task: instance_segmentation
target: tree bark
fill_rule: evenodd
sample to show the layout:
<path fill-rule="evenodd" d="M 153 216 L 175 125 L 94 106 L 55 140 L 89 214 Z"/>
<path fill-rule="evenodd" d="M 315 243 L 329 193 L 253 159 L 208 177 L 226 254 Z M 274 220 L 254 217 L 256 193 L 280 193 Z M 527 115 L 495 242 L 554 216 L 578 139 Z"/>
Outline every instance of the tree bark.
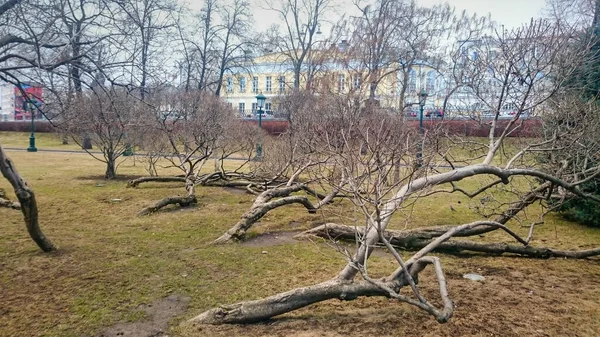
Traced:
<path fill-rule="evenodd" d="M 109 158 L 106 163 L 107 164 L 106 168 L 105 177 L 107 179 L 114 179 L 116 176 L 116 171 L 115 160 L 111 158 Z"/>
<path fill-rule="evenodd" d="M 0 145 L 0 171 L 12 186 L 19 201 L 29 235 L 44 252 L 51 252 L 56 250 L 57 248 L 44 234 L 40 228 L 38 220 L 38 210 L 34 192 L 20 176 L 16 170 L 12 162 L 5 154 L 2 147 Z"/>

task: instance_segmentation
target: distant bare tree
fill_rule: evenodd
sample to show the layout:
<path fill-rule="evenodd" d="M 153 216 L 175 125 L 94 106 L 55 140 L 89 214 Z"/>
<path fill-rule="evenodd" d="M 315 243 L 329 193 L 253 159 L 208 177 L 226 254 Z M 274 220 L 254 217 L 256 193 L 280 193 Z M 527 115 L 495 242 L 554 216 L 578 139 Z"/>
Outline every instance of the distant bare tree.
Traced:
<path fill-rule="evenodd" d="M 218 32 L 217 37 L 218 42 L 217 46 L 219 53 L 217 60 L 218 70 L 216 82 L 215 95 L 220 96 L 225 74 L 229 72 L 235 67 L 241 67 L 248 62 L 248 58 L 246 52 L 251 50 L 250 39 L 248 35 L 250 31 L 250 19 L 251 17 L 250 4 L 247 0 L 233 0 L 232 4 L 221 6 L 217 8 L 221 23 L 217 28 Z"/>
<path fill-rule="evenodd" d="M 286 59 L 281 62 L 291 62 L 294 76 L 293 88 L 300 89 L 300 81 L 303 68 L 310 55 L 309 55 L 314 46 L 317 35 L 320 31 L 321 27 L 320 25 L 327 20 L 326 15 L 331 10 L 332 0 L 285 0 L 283 1 L 271 1 L 267 2 L 267 8 L 277 14 L 278 17 L 283 23 L 282 27 L 276 27 L 270 30 L 268 38 L 270 43 L 270 48 L 283 54 Z"/>
<path fill-rule="evenodd" d="M 169 41 L 167 32 L 172 30 L 175 26 L 172 14 L 178 11 L 178 6 L 176 2 L 171 0 L 136 0 L 110 1 L 103 0 L 110 9 L 113 20 L 113 28 L 127 39 L 120 40 L 118 44 L 111 44 L 115 48 L 119 48 L 123 54 L 127 56 L 131 62 L 132 68 L 130 72 L 131 80 L 128 84 L 137 86 L 142 100 L 146 97 L 149 77 L 161 75 L 160 62 L 164 62 L 165 55 L 158 56 L 159 50 L 163 50 Z"/>
<path fill-rule="evenodd" d="M 126 150 L 138 143 L 138 138 L 146 131 L 147 125 L 143 118 L 144 104 L 138 100 L 134 94 L 122 88 L 114 87 L 97 86 L 93 90 L 82 93 L 77 104 L 73 104 L 62 112 L 63 122 L 59 125 L 63 132 L 68 133 L 77 144 L 81 145 L 81 134 L 86 133 L 96 148 L 102 152 L 102 156 L 98 156 L 95 152 L 86 151 L 94 158 L 106 164 L 105 179 L 115 179 L 117 172 L 118 160 Z"/>
<path fill-rule="evenodd" d="M 233 155 L 246 155 L 246 160 L 237 162 L 240 170 L 252 159 L 257 133 L 247 124 L 235 119 L 231 108 L 217 97 L 209 93 L 196 90 L 176 92 L 167 90 L 167 91 L 155 94 L 150 101 L 154 109 L 150 111 L 154 116 L 147 116 L 147 120 L 154 120 L 149 130 L 155 139 L 160 139 L 161 156 L 169 162 L 171 167 L 177 168 L 182 171 L 182 176 L 155 176 L 138 178 L 129 182 L 128 186 L 135 187 L 144 182 L 184 182 L 186 189 L 186 195 L 166 198 L 142 210 L 139 214 L 149 214 L 169 205 L 177 204 L 183 207 L 197 203 L 195 191 L 196 185 L 227 186 L 244 186 L 248 184 L 245 179 L 251 175 L 235 170 L 231 171 L 224 168 L 224 161 Z M 215 159 L 215 168 L 213 172 L 207 173 L 201 172 L 211 157 Z"/>

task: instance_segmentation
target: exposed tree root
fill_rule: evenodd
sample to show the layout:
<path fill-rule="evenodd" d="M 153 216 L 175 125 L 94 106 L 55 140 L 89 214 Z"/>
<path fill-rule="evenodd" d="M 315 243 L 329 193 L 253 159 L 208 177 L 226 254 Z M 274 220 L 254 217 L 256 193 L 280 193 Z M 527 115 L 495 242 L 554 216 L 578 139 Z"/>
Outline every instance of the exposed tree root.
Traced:
<path fill-rule="evenodd" d="M 160 177 L 154 176 L 156 177 L 143 177 L 132 180 L 129 181 L 127 187 L 138 187 L 139 184 L 147 182 L 181 182 L 185 183 L 186 179 L 185 177 L 170 176 Z"/>
<path fill-rule="evenodd" d="M 51 252 L 56 250 L 57 248 L 44 234 L 41 230 L 39 225 L 37 204 L 34 192 L 20 176 L 10 159 L 6 157 L 1 146 L 0 147 L 0 171 L 12 186 L 19 201 L 29 235 L 44 252 Z"/>
<path fill-rule="evenodd" d="M 541 258 L 562 257 L 578 259 L 591 257 L 600 255 L 600 248 L 579 251 L 559 250 L 542 247 L 538 247 L 514 245 L 503 243 L 484 243 L 468 241 L 456 241 L 454 240 L 441 243 L 436 247 L 435 251 L 457 253 L 468 251 L 473 252 L 480 252 L 498 255 L 509 253 L 534 258 Z M 386 230 L 383 235 L 393 246 L 408 250 L 415 250 L 420 249 L 430 244 L 435 237 L 439 237 L 448 230 L 446 226 L 402 231 L 392 230 Z M 317 236 L 322 238 L 342 241 L 355 242 L 357 237 L 361 237 L 365 235 L 364 228 L 361 228 L 329 223 L 306 231 L 296 236 L 297 237 Z M 454 236 L 469 236 L 476 235 L 498 229 L 490 226 L 471 229 L 459 233 Z"/>

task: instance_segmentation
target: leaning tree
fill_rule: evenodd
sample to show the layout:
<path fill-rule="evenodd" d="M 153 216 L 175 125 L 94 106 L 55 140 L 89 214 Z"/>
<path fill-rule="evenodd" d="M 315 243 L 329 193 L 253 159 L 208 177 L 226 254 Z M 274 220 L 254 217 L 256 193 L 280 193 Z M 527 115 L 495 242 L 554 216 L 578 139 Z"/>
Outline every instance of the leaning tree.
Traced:
<path fill-rule="evenodd" d="M 473 251 L 497 254 L 510 253 L 539 258 L 556 257 L 583 258 L 600 255 L 600 248 L 578 251 L 562 250 L 532 246 L 532 239 L 542 220 L 528 221 L 522 216 L 527 207 L 537 202 L 546 204 L 550 198 L 572 195 L 599 201 L 597 197 L 585 193 L 580 186 L 600 171 L 600 167 L 571 165 L 569 156 L 560 161 L 560 146 L 556 141 L 567 135 L 582 134 L 583 130 L 558 128 L 542 137 L 515 142 L 508 139 L 525 127 L 523 116 L 534 108 L 540 109 L 551 98 L 561 98 L 557 93 L 564 79 L 576 66 L 573 61 L 581 58 L 582 49 L 563 48 L 570 43 L 569 36 L 555 25 L 543 22 L 535 22 L 506 35 L 494 36 L 497 46 L 492 69 L 480 59 L 464 59 L 465 71 L 482 74 L 469 83 L 479 100 L 494 111 L 486 141 L 480 142 L 471 138 L 463 139 L 437 131 L 427 131 L 416 137 L 413 129 L 397 117 L 371 113 L 345 125 L 345 129 L 335 133 L 314 132 L 312 139 L 325 146 L 314 147 L 313 161 L 323 160 L 331 175 L 341 177 L 343 185 L 335 185 L 351 200 L 357 216 L 344 218 L 352 225 L 330 224 L 311 230 L 311 233 L 335 240 L 349 239 L 356 242 L 356 249 L 352 254 L 347 246 L 337 245 L 348 264 L 336 275 L 326 281 L 288 291 L 262 299 L 221 306 L 207 311 L 194 318 L 190 322 L 216 324 L 257 322 L 328 299 L 350 301 L 363 296 L 383 296 L 411 304 L 434 316 L 438 322 L 448 322 L 454 311 L 454 305 L 449 296 L 441 260 L 428 254 L 434 250 Z M 400 232 L 388 229 L 404 219 L 409 222 L 413 204 L 434 194 L 462 194 L 473 201 L 472 210 L 481 219 L 466 224 L 412 229 Z M 374 278 L 368 267 L 368 260 L 374 250 L 382 246 L 387 248 L 396 261 L 395 267 L 384 278 Z M 420 292 L 419 275 L 430 264 L 433 269 L 441 301 L 430 301 Z M 454 238 L 472 236 L 499 230 L 504 232 L 517 243 L 463 241 Z M 344 106 L 328 104 L 331 113 L 325 113 L 321 125 L 336 128 Z M 504 128 L 497 128 L 501 107 L 507 100 L 516 105 L 516 112 Z M 541 166 L 534 160 L 540 153 L 555 154 L 558 165 Z M 401 158 L 401 177 L 397 180 L 390 179 L 397 159 Z M 520 222 L 529 228 L 527 236 L 520 235 L 512 227 Z M 401 249 L 418 250 L 407 258 Z M 400 290 L 409 287 L 411 296 Z M 485 65 L 487 72 L 479 71 Z"/>

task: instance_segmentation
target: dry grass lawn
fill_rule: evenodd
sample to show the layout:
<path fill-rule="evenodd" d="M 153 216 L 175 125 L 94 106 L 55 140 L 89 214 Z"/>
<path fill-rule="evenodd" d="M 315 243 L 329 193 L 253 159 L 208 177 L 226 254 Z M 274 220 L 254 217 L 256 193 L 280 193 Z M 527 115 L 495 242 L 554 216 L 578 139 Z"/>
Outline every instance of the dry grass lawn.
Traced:
<path fill-rule="evenodd" d="M 600 259 L 574 261 L 560 259 L 536 260 L 514 257 L 494 257 L 478 255 L 441 256 L 457 311 L 448 324 L 441 324 L 417 309 L 391 300 L 376 298 L 359 299 L 353 302 L 327 301 L 272 320 L 266 323 L 246 326 L 179 326 L 181 322 L 216 305 L 257 298 L 331 278 L 346 262 L 334 250 L 319 242 L 262 240 L 255 243 L 214 247 L 206 245 L 228 229 L 252 203 L 252 196 L 236 191 L 217 188 L 198 188 L 199 207 L 184 210 L 174 209 L 143 217 L 135 216 L 140 209 L 163 197 L 185 192 L 179 184 L 146 184 L 137 189 L 126 189 L 126 179 L 103 181 L 104 165 L 85 154 L 68 153 L 8 151 L 20 172 L 37 193 L 42 229 L 61 249 L 55 254 L 42 254 L 27 235 L 20 212 L 0 208 L 0 336 L 93 336 L 116 323 L 144 320 L 146 313 L 139 307 L 175 294 L 191 298 L 187 311 L 170 320 L 169 336 L 514 336 L 600 336 Z M 470 220 L 469 203 L 457 196 L 435 195 L 416 204 L 408 225 L 398 217 L 395 227 L 455 224 Z M 537 233 L 534 245 L 581 249 L 600 245 L 600 231 L 565 222 L 558 217 L 550 217 Z M 263 218 L 251 234 L 300 230 L 324 223 L 332 214 L 309 215 L 300 207 L 293 206 L 274 211 Z M 382 251 L 373 256 L 372 272 L 382 274 L 394 265 L 390 254 Z M 0 143 L 8 147 L 27 147 L 27 134 L 0 134 Z M 128 178 L 144 175 L 143 167 L 129 159 L 119 167 L 119 174 Z M 61 149 L 60 139 L 40 134 L 38 148 Z M 432 272 L 427 271 L 420 280 L 425 293 L 435 298 Z M 470 272 L 480 273 L 487 278 L 483 283 L 463 279 L 462 275 Z M 499 233 L 486 236 L 483 240 L 510 240 Z M 9 191 L 8 183 L 0 179 L 0 187 Z M 521 234 L 528 230 L 515 225 Z M 532 209 L 530 217 L 540 210 Z"/>

